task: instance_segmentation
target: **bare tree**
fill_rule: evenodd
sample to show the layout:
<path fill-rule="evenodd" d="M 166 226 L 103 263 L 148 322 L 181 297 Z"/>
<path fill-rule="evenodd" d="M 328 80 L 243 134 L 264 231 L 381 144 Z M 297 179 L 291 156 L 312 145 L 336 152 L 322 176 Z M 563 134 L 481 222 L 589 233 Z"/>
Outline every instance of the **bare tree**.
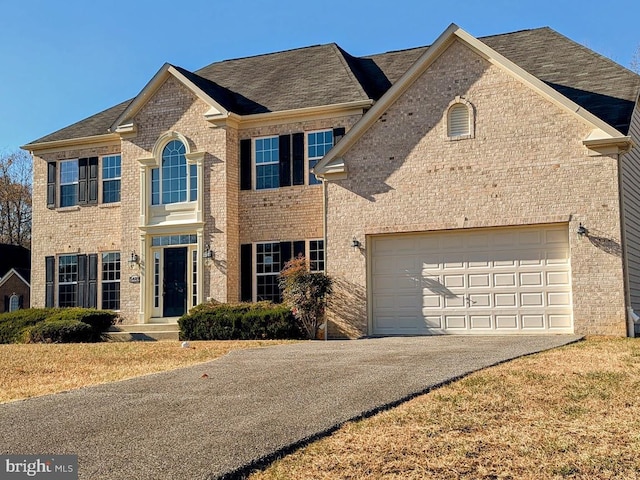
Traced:
<path fill-rule="evenodd" d="M 31 235 L 32 202 L 31 198 L 32 188 L 32 163 L 30 155 L 23 151 L 0 153 L 0 243 L 20 245 L 30 249 Z"/>

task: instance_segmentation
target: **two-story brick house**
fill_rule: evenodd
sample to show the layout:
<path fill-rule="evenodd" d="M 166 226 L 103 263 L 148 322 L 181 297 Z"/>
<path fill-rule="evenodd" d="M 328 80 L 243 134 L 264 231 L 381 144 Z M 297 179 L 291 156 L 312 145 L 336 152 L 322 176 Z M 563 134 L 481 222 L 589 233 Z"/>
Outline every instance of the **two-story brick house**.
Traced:
<path fill-rule="evenodd" d="M 640 308 L 639 236 L 635 187 L 639 159 L 631 139 L 640 131 L 636 106 L 640 85 L 639 76 L 546 28 L 476 39 L 453 25 L 428 47 L 358 58 L 331 44 L 215 63 L 193 73 L 169 64 L 162 67 L 137 97 L 24 146 L 34 155 L 32 306 L 91 306 L 118 309 L 129 323 L 170 322 L 193 306 L 208 299 L 223 301 L 278 299 L 277 274 L 285 261 L 300 252 L 310 258 L 311 268 L 328 272 L 337 281 L 328 316 L 330 335 L 354 337 L 375 334 L 492 333 L 633 333 L 631 308 Z"/>

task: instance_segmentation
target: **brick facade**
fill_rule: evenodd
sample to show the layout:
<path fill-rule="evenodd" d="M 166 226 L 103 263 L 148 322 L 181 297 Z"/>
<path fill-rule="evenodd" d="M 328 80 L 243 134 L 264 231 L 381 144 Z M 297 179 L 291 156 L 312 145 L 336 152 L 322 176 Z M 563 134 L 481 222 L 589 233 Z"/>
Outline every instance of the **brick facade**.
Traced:
<path fill-rule="evenodd" d="M 621 242 L 617 156 L 590 156 L 581 141 L 590 133 L 590 128 L 499 68 L 481 58 L 460 42 L 456 42 L 441 56 L 345 155 L 349 178 L 329 184 L 327 270 L 346 291 L 332 299 L 330 313 L 332 335 L 354 337 L 367 334 L 367 266 L 366 239 L 368 235 L 383 233 L 568 222 L 570 242 L 575 333 L 582 334 L 626 335 L 623 268 L 620 252 L 613 252 L 574 234 L 582 221 L 593 234 L 619 246 Z M 447 140 L 444 122 L 448 105 L 457 96 L 463 97 L 473 105 L 475 113 L 475 138 L 453 141 Z M 353 236 L 364 243 L 364 250 L 356 251 L 349 246 Z"/>
<path fill-rule="evenodd" d="M 619 189 L 619 153 L 588 150 L 584 142 L 593 132 L 595 126 L 544 95 L 502 65 L 478 54 L 462 36 L 452 41 L 379 117 L 369 115 L 375 122 L 337 158 L 346 166 L 343 176 L 328 174 L 325 185 L 308 185 L 308 159 L 305 153 L 305 185 L 260 190 L 241 188 L 242 141 L 268 136 L 294 135 L 307 132 L 343 128 L 356 131 L 370 106 L 390 96 L 390 78 L 396 81 L 420 52 L 393 53 L 372 67 L 374 60 L 348 57 L 332 46 L 315 49 L 345 71 L 326 81 L 300 76 L 301 92 L 272 90 L 279 96 L 272 111 L 261 84 L 250 85 L 246 99 L 229 63 L 221 62 L 202 72 L 236 84 L 237 95 L 231 88 L 185 71 L 164 67 L 131 106 L 108 115 L 122 126 L 121 132 L 97 135 L 95 146 L 79 134 L 62 140 L 54 133 L 34 150 L 32 281 L 31 306 L 45 306 L 45 256 L 121 252 L 121 314 L 127 324 L 167 320 L 160 307 L 158 266 L 168 245 L 153 245 L 154 239 L 190 235 L 187 247 L 188 302 L 211 300 L 234 303 L 244 296 L 241 264 L 251 243 L 252 262 L 256 261 L 256 243 L 324 239 L 327 272 L 336 282 L 328 310 L 329 336 L 355 338 L 371 334 L 371 237 L 386 234 L 450 231 L 470 232 L 483 228 L 562 224 L 568 233 L 573 323 L 576 334 L 625 335 L 628 328 L 622 219 L 626 218 Z M 111 154 L 122 154 L 121 203 L 47 209 L 47 162 Z M 162 149 L 170 139 L 178 139 L 186 145 L 187 170 L 193 164 L 198 172 L 198 200 L 154 205 L 151 201 L 151 174 L 161 163 Z M 457 100 L 468 106 L 473 119 L 470 135 L 454 139 L 447 135 L 447 109 Z M 290 69 L 290 54 L 305 59 L 303 50 L 255 59 L 240 59 L 236 66 Z M 636 151 L 627 156 L 625 202 L 635 204 L 634 178 L 638 175 Z M 340 101 L 316 105 L 308 92 L 326 100 L 332 91 Z M 588 227 L 589 237 L 575 235 L 580 223 Z M 126 260 L 134 252 L 139 262 L 130 266 Z M 351 247 L 353 237 L 362 243 L 360 248 Z M 298 65 L 286 78 L 300 73 Z M 637 237 L 637 227 L 625 229 Z M 98 304 L 100 300 L 100 270 L 98 274 Z M 212 258 L 202 258 L 207 247 Z M 255 177 L 254 157 L 250 166 Z"/>

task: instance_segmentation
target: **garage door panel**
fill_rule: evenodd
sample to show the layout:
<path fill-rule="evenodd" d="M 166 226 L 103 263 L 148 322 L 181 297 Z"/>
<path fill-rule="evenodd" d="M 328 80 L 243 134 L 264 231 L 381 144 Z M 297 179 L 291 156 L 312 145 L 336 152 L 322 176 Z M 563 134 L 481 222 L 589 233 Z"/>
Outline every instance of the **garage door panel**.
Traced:
<path fill-rule="evenodd" d="M 549 292 L 547 296 L 548 296 L 548 305 L 551 307 L 558 307 L 562 306 L 565 307 L 570 306 L 571 301 L 569 292 Z"/>
<path fill-rule="evenodd" d="M 376 292 L 392 291 L 396 292 L 399 290 L 407 290 L 405 289 L 417 290 L 418 279 L 414 276 L 408 275 L 396 275 L 392 276 L 379 276 L 374 279 L 374 288 Z"/>
<path fill-rule="evenodd" d="M 520 293 L 520 305 L 523 307 L 540 307 L 544 305 L 544 294 L 537 292 L 539 293 Z"/>
<path fill-rule="evenodd" d="M 470 324 L 472 329 L 492 329 L 491 315 L 470 315 Z"/>
<path fill-rule="evenodd" d="M 554 286 L 570 286 L 570 279 L 569 272 L 565 271 L 560 271 L 558 272 L 546 272 L 547 280 L 547 285 Z"/>
<path fill-rule="evenodd" d="M 466 315 L 445 315 L 445 329 L 466 329 Z"/>
<path fill-rule="evenodd" d="M 426 308 L 434 308 L 438 309 L 442 308 L 441 296 L 439 295 L 424 295 L 423 293 L 423 301 L 422 303 L 423 309 Z"/>
<path fill-rule="evenodd" d="M 468 277 L 468 285 L 470 289 L 475 288 L 479 288 L 490 287 L 490 279 L 491 277 L 489 273 L 483 273 L 481 274 L 470 274 Z"/>
<path fill-rule="evenodd" d="M 518 314 L 513 314 L 511 315 L 496 315 L 496 329 L 518 329 Z"/>
<path fill-rule="evenodd" d="M 395 300 L 384 298 L 382 302 L 372 301 L 373 333 L 388 334 L 394 333 L 405 334 L 413 329 L 413 333 L 463 333 L 572 332 L 571 276 L 568 255 L 568 227 L 560 226 L 512 228 L 372 237 L 372 295 L 394 296 Z M 378 241 L 384 238 L 383 253 L 379 254 Z M 385 318 L 384 328 L 380 326 L 379 318 Z M 392 304 L 391 311 L 385 311 Z"/>
<path fill-rule="evenodd" d="M 469 308 L 473 309 L 478 308 L 486 308 L 491 306 L 491 295 L 488 293 L 484 294 L 470 294 L 468 297 L 470 303 Z"/>
<path fill-rule="evenodd" d="M 538 314 L 536 315 L 522 315 L 522 329 L 542 329 L 545 327 L 544 320 L 544 314 Z"/>
<path fill-rule="evenodd" d="M 520 286 L 531 286 L 540 287 L 544 285 L 542 279 L 543 277 L 542 272 L 532 272 L 520 273 Z"/>
<path fill-rule="evenodd" d="M 451 295 L 453 296 L 449 296 L 445 297 L 444 307 L 447 308 L 453 308 L 464 307 L 465 305 L 465 298 L 462 296 Z"/>
<path fill-rule="evenodd" d="M 425 328 L 432 329 L 442 329 L 443 320 L 441 316 L 435 316 L 427 315 L 425 316 L 424 317 L 424 324 Z"/>
<path fill-rule="evenodd" d="M 494 281 L 494 285 L 497 287 L 516 287 L 516 273 L 497 273 L 493 275 Z"/>
<path fill-rule="evenodd" d="M 561 314 L 551 314 L 548 316 L 549 320 L 549 329 L 564 329 L 572 327 L 572 320 L 571 315 Z"/>
<path fill-rule="evenodd" d="M 517 297 L 515 293 L 498 293 L 494 295 L 495 303 L 495 307 L 517 307 Z"/>
<path fill-rule="evenodd" d="M 450 288 L 463 288 L 465 285 L 465 276 L 462 274 L 455 274 L 453 275 L 443 275 L 443 283 L 445 287 Z"/>

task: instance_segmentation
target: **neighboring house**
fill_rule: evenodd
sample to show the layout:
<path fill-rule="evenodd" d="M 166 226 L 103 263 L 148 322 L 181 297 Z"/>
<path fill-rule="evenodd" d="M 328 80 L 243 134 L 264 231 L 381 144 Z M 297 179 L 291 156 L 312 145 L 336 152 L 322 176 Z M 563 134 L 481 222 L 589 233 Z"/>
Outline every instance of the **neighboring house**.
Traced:
<path fill-rule="evenodd" d="M 632 308 L 640 309 L 640 211 L 636 186 L 640 173 L 640 155 L 633 145 L 640 133 L 639 76 L 545 27 L 477 39 L 452 24 L 431 46 L 358 58 L 331 44 L 215 63 L 194 73 L 166 63 L 135 98 L 24 146 L 34 157 L 32 306 L 93 306 L 119 310 L 128 323 L 171 322 L 202 301 L 280 300 L 276 276 L 288 258 L 304 252 L 314 270 L 325 271 L 336 280 L 328 311 L 328 336 L 455 333 L 474 334 L 530 333 L 633 334 Z"/>
<path fill-rule="evenodd" d="M 0 313 L 10 312 L 20 309 L 29 307 L 30 297 L 30 251 L 23 247 L 14 245 L 0 244 Z"/>

